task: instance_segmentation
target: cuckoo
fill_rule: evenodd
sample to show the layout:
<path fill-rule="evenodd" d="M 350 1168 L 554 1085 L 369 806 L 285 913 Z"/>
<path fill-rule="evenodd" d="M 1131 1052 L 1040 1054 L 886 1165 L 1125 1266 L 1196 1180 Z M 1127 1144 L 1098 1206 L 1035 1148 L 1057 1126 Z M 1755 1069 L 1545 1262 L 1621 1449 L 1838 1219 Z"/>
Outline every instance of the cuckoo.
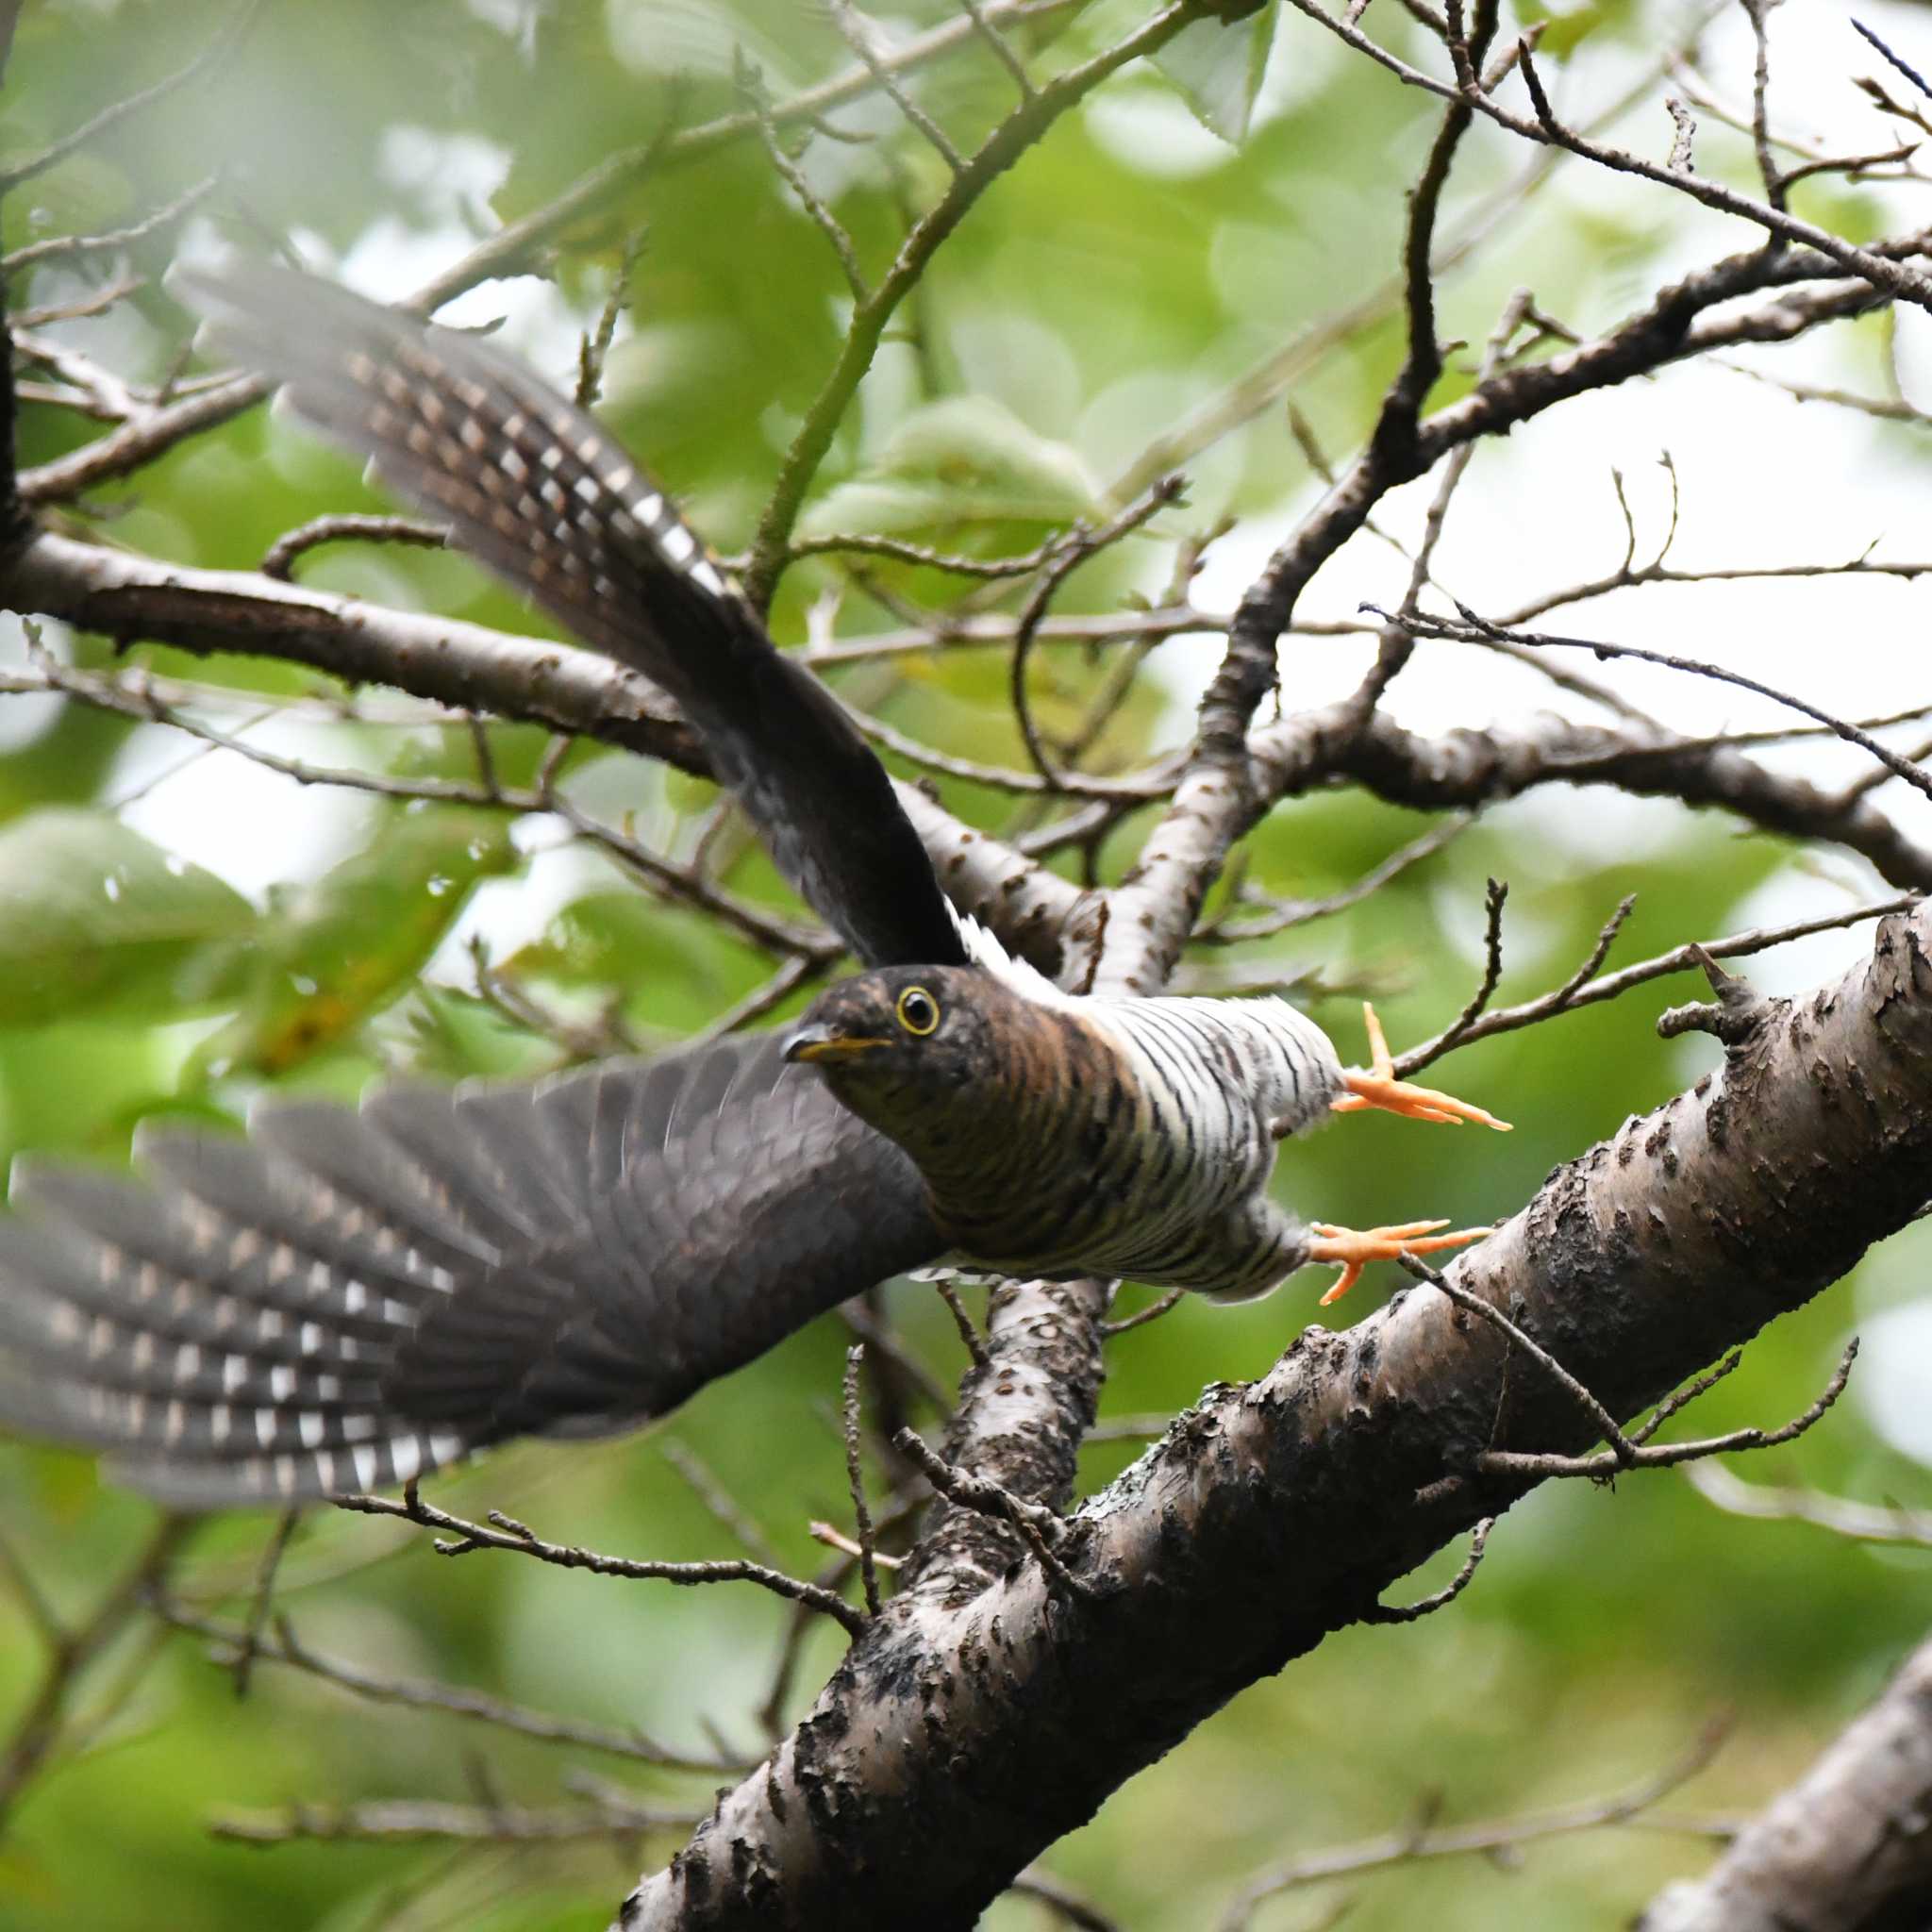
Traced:
<path fill-rule="evenodd" d="M 602 1435 L 659 1416 L 832 1306 L 890 1277 L 950 1259 L 1016 1277 L 1126 1277 L 1239 1300 L 1311 1263 L 1340 1265 L 1339 1294 L 1369 1261 L 1477 1239 L 1434 1221 L 1359 1231 L 1295 1219 L 1266 1191 L 1278 1141 L 1355 1108 L 1503 1125 L 1474 1106 L 1395 1079 L 1377 1029 L 1368 1070 L 1344 1070 L 1323 1030 L 1282 1000 L 1073 996 L 954 912 L 884 770 L 831 691 L 782 651 L 662 493 L 595 423 L 493 345 L 408 319 L 308 278 L 265 268 L 186 282 L 223 350 L 276 380 L 302 419 L 366 458 L 393 492 L 447 522 L 453 540 L 590 647 L 640 671 L 675 701 L 783 874 L 847 942 L 866 970 L 824 992 L 796 1026 L 512 1086 L 380 1086 L 357 1108 L 285 1097 L 257 1107 L 246 1139 L 175 1124 L 138 1139 L 139 1179 L 51 1163 L 20 1162 L 0 1232 L 0 1425 L 108 1452 L 113 1475 L 181 1507 L 286 1502 L 403 1482 L 513 1437 Z"/>

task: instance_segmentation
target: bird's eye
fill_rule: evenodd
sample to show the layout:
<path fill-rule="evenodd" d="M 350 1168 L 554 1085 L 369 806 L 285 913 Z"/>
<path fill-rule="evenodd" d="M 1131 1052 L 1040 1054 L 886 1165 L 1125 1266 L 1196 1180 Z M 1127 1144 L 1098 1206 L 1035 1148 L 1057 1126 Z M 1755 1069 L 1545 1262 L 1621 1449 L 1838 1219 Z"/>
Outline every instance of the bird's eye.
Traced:
<path fill-rule="evenodd" d="M 900 995 L 896 1004 L 897 1018 L 905 1030 L 916 1037 L 926 1037 L 936 1030 L 941 1018 L 938 1004 L 924 987 L 913 986 L 906 989 Z"/>

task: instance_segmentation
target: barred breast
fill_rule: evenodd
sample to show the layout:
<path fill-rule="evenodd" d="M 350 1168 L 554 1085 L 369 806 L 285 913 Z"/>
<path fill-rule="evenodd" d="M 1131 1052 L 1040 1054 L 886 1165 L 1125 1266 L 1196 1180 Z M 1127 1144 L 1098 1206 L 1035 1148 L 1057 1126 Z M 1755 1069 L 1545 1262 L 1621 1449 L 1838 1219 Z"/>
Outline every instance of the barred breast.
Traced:
<path fill-rule="evenodd" d="M 1005 1137 L 994 1146 L 977 1138 L 970 1171 L 922 1158 L 941 1232 L 975 1260 L 1011 1274 L 1112 1274 L 1237 1299 L 1264 1292 L 1306 1259 L 1306 1231 L 1266 1196 L 1277 1133 L 1293 1133 L 1324 1118 L 1341 1087 L 1341 1067 L 1324 1033 L 1283 1002 L 1158 998 L 1124 1001 L 1084 1000 L 1044 1012 L 1012 1046 Z"/>

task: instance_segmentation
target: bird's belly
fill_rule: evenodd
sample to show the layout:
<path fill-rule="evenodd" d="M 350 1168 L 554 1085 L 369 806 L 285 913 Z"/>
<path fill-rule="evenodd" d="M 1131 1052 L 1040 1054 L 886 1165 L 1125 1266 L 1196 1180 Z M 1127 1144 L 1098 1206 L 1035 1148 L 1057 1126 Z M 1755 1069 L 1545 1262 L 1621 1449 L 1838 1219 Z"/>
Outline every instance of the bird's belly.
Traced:
<path fill-rule="evenodd" d="M 934 1212 L 941 1232 L 960 1253 L 991 1270 L 1015 1276 L 1118 1275 L 1162 1285 L 1217 1289 L 1252 1275 L 1257 1264 L 1258 1224 L 1251 1208 L 1259 1199 L 1272 1160 L 1273 1146 L 1259 1131 L 1203 1140 L 1156 1120 L 1081 1146 L 1076 1159 L 1046 1151 L 1004 1161 L 997 1184 L 932 1191 Z"/>

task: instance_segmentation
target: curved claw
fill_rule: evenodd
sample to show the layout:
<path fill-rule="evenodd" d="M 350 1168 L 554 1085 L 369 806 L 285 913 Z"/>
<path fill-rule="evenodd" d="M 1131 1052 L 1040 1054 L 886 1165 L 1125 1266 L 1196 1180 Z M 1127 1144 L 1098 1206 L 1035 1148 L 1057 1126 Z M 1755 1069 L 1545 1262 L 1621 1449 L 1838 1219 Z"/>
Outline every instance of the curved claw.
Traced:
<path fill-rule="evenodd" d="M 1371 1048 L 1371 1066 L 1368 1071 L 1345 1070 L 1341 1077 L 1347 1091 L 1330 1103 L 1332 1112 L 1383 1109 L 1405 1117 L 1440 1124 L 1459 1124 L 1465 1120 L 1509 1132 L 1512 1125 L 1481 1108 L 1441 1091 L 1397 1078 L 1381 1024 L 1371 1004 L 1364 1002 L 1364 1019 Z"/>
<path fill-rule="evenodd" d="M 1309 1224 L 1317 1239 L 1309 1243 L 1310 1262 L 1341 1266 L 1341 1275 L 1321 1298 L 1321 1306 L 1326 1307 L 1347 1292 L 1359 1278 L 1367 1262 L 1437 1252 L 1484 1238 L 1493 1230 L 1484 1227 L 1440 1233 L 1449 1224 L 1444 1218 L 1357 1231 L 1332 1224 Z"/>

